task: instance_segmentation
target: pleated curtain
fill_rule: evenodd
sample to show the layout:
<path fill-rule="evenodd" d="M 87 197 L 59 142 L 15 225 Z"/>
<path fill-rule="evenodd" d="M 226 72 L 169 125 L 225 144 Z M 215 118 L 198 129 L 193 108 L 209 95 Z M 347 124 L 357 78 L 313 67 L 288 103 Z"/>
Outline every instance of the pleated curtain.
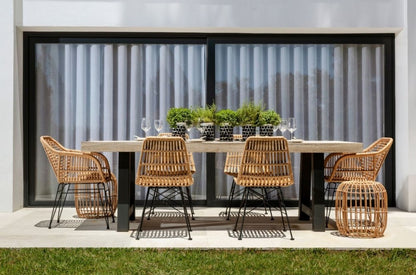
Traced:
<path fill-rule="evenodd" d="M 141 129 L 141 120 L 145 117 L 150 120 L 152 128 L 147 135 L 157 135 L 152 121 L 162 118 L 165 122 L 162 132 L 169 132 L 169 127 L 166 121 L 166 115 L 169 108 L 176 107 L 205 106 L 206 53 L 205 45 L 145 44 L 36 44 L 36 139 L 43 135 L 51 135 L 66 147 L 80 149 L 81 142 L 87 140 L 132 140 L 135 135 L 141 136 L 145 134 Z M 36 143 L 36 176 L 36 200 L 51 200 L 56 190 L 55 180 L 40 143 Z M 199 154 L 194 156 L 197 168 L 196 181 L 200 183 L 191 187 L 197 199 L 204 199 L 205 193 L 205 176 L 205 154 Z M 116 154 L 105 153 L 109 159 L 112 170 L 117 173 L 118 159 Z M 136 199 L 142 199 L 141 189 L 137 188 Z M 139 154 L 135 154 L 138 163 Z M 198 134 L 192 132 L 190 136 Z"/>
<path fill-rule="evenodd" d="M 132 140 L 134 135 L 145 136 L 140 127 L 141 118 L 147 117 L 153 126 L 148 135 L 156 135 L 153 124 L 154 119 L 166 119 L 167 110 L 171 107 L 205 106 L 206 89 L 206 45 L 183 44 L 63 44 L 37 44 L 35 50 L 36 101 L 32 104 L 36 109 L 35 135 L 32 139 L 36 145 L 35 160 L 35 200 L 52 200 L 56 189 L 56 183 L 38 138 L 42 135 L 51 135 L 68 148 L 79 148 L 82 140 Z M 266 108 L 275 110 L 284 118 L 295 117 L 297 121 L 296 137 L 307 140 L 337 140 L 360 141 L 366 146 L 384 134 L 384 49 L 382 45 L 372 44 L 319 45 L 295 44 L 216 44 L 215 49 L 215 102 L 219 109 L 238 109 L 242 103 L 250 101 L 262 102 Z M 196 200 L 206 198 L 206 181 L 205 154 L 195 154 L 197 173 L 192 191 Z M 231 179 L 223 175 L 224 154 L 216 154 L 216 198 L 225 198 L 229 191 Z M 287 199 L 297 199 L 298 184 L 285 190 Z M 291 154 L 296 181 L 299 174 L 299 154 Z M 118 160 L 116 154 L 105 153 L 109 158 L 112 169 L 117 173 Z M 136 199 L 142 199 L 143 195 L 138 187 L 136 194 Z M 196 130 L 191 130 L 191 136 L 200 137 Z M 168 132 L 169 128 L 166 122 L 162 132 Z"/>
<path fill-rule="evenodd" d="M 215 50 L 216 97 L 215 101 L 219 109 L 238 109 L 242 103 L 252 101 L 263 104 L 266 109 L 274 109 L 282 118 L 295 117 L 297 122 L 296 138 L 308 140 L 339 140 L 363 142 L 367 146 L 383 135 L 384 117 L 384 49 L 382 45 L 372 44 L 319 45 L 263 44 L 217 44 Z M 217 155 L 216 187 L 217 196 L 224 197 L 228 194 L 230 186 L 222 183 L 232 181 L 223 174 L 224 155 Z M 295 179 L 298 181 L 300 154 L 292 154 L 292 163 L 294 167 Z M 298 199 L 298 184 L 286 189 L 286 198 Z M 289 138 L 288 130 L 284 135 Z"/>

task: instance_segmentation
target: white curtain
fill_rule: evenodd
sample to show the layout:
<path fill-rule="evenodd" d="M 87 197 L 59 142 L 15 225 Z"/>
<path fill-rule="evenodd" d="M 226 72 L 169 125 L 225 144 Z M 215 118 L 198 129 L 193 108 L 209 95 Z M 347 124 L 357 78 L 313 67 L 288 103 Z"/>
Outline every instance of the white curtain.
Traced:
<path fill-rule="evenodd" d="M 134 135 L 145 136 L 139 125 L 143 116 L 151 120 L 152 128 L 147 135 L 157 135 L 152 121 L 162 118 L 165 122 L 162 132 L 169 132 L 169 127 L 166 122 L 167 110 L 171 107 L 205 106 L 205 70 L 206 64 L 205 45 L 149 44 L 36 44 L 36 87 L 37 101 L 34 105 L 36 109 L 36 129 L 34 138 L 36 142 L 35 182 L 35 200 L 52 200 L 56 190 L 56 181 L 38 139 L 42 135 L 50 135 L 67 147 L 79 149 L 82 141 L 89 140 L 131 140 Z M 194 154 L 197 167 L 196 182 L 191 189 L 195 199 L 205 199 L 206 187 L 205 154 Z M 118 161 L 117 154 L 107 154 L 113 171 L 117 173 Z M 142 189 L 137 187 L 136 198 L 143 199 Z"/>
<path fill-rule="evenodd" d="M 216 97 L 215 101 L 219 109 L 237 109 L 245 102 L 252 101 L 263 104 L 268 109 L 272 109 L 279 113 L 282 118 L 295 117 L 297 121 L 296 137 L 307 140 L 341 140 L 362 142 L 367 146 L 383 135 L 384 117 L 384 49 L 382 45 L 375 44 L 315 45 L 265 44 L 217 44 L 215 49 Z M 224 155 L 216 155 L 216 167 L 217 197 L 226 198 L 231 184 L 223 184 L 232 180 L 223 175 Z M 286 189 L 286 199 L 297 199 L 298 184 Z M 291 154 L 296 181 L 299 175 L 299 154 Z"/>
<path fill-rule="evenodd" d="M 80 148 L 81 141 L 97 139 L 112 140 L 130 140 L 135 135 L 143 136 L 144 132 L 140 128 L 140 122 L 143 117 L 150 119 L 165 119 L 167 110 L 171 107 L 205 106 L 206 66 L 206 45 L 158 44 L 37 44 L 35 49 L 36 55 L 36 101 L 33 105 L 36 109 L 35 126 L 35 136 L 31 138 L 36 145 L 35 160 L 35 200 L 52 200 L 56 189 L 56 182 L 38 139 L 42 135 L 51 135 L 68 148 Z M 384 134 L 384 47 L 376 44 L 314 45 L 270 44 L 217 44 L 215 50 L 216 103 L 219 109 L 229 108 L 236 109 L 249 100 L 263 103 L 266 108 L 275 110 L 283 117 L 295 117 L 297 121 L 296 137 L 304 139 L 361 141 L 366 146 Z M 205 199 L 206 191 L 205 154 L 195 154 L 197 173 L 192 190 L 195 199 Z M 218 198 L 226 198 L 232 180 L 223 175 L 224 155 L 216 154 L 216 190 Z M 299 154 L 291 154 L 297 181 L 299 173 Z M 286 198 L 297 199 L 297 185 L 286 189 Z M 106 154 L 109 158 L 112 169 L 117 172 L 117 154 Z M 137 188 L 136 199 L 142 199 L 141 189 Z M 153 125 L 148 135 L 156 135 Z M 162 131 L 170 131 L 166 123 Z M 192 135 L 199 136 L 194 129 Z"/>

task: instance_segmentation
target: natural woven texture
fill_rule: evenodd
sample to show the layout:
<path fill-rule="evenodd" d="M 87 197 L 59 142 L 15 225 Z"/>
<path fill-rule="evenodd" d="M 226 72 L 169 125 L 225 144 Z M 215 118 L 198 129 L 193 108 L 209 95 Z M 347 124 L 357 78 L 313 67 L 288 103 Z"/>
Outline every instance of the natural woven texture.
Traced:
<path fill-rule="evenodd" d="M 246 187 L 279 187 L 294 185 L 294 180 L 287 140 L 282 137 L 249 137 L 246 142 L 238 175 L 235 179 L 237 184 Z"/>
<path fill-rule="evenodd" d="M 233 134 L 233 140 L 241 140 L 242 138 L 242 134 Z"/>
<path fill-rule="evenodd" d="M 75 203 L 77 212 L 80 217 L 89 218 L 99 218 L 105 215 L 109 216 L 112 213 L 103 213 L 99 196 L 97 192 L 97 183 L 107 183 L 108 191 L 107 195 L 109 195 L 112 202 L 113 211 L 117 208 L 117 180 L 111 172 L 107 158 L 102 154 L 94 152 L 84 152 L 77 150 L 68 149 L 64 147 L 58 142 L 50 136 L 41 136 L 40 140 L 59 184 L 75 184 Z M 82 189 L 82 196 L 79 190 Z M 104 193 L 101 198 L 105 198 Z M 90 194 L 87 193 L 90 189 Z"/>
<path fill-rule="evenodd" d="M 189 154 L 189 160 L 191 172 L 193 175 L 196 171 L 196 169 L 195 162 L 193 156 L 193 155 L 190 151 Z M 172 137 L 172 133 L 159 133 L 158 137 Z M 185 134 L 186 140 L 190 139 L 189 138 L 188 134 Z"/>
<path fill-rule="evenodd" d="M 141 186 L 162 187 L 185 187 L 194 184 L 190 167 L 189 156 L 183 139 L 179 137 L 149 137 L 144 140 L 138 169 L 136 179 L 136 184 Z"/>
<path fill-rule="evenodd" d="M 165 133 L 159 133 L 158 136 L 161 137 L 172 137 L 172 133 L 168 132 L 163 132 Z M 185 134 L 185 139 L 187 140 L 189 139 L 189 135 L 187 134 Z"/>
<path fill-rule="evenodd" d="M 329 182 L 339 182 L 351 180 L 367 180 L 374 181 L 376 178 L 378 173 L 384 162 L 393 142 L 393 138 L 384 137 L 379 139 L 372 144 L 361 153 L 349 154 L 334 153 L 327 156 L 324 162 L 324 168 L 325 180 Z"/>
<path fill-rule="evenodd" d="M 224 168 L 224 173 L 228 175 L 233 177 L 237 177 L 243 153 L 241 152 L 229 152 L 226 154 L 226 158 Z M 236 134 L 234 134 L 233 137 L 234 140 L 240 140 L 242 139 L 242 135 Z"/>
<path fill-rule="evenodd" d="M 335 205 L 336 223 L 340 234 L 345 236 L 360 237 L 369 237 L 371 238 L 382 237 L 387 225 L 387 210 L 388 204 L 387 193 L 383 185 L 377 182 L 371 181 L 347 181 L 342 183 L 337 187 Z"/>
<path fill-rule="evenodd" d="M 82 186 L 82 188 L 78 185 L 75 186 L 75 193 L 74 198 L 75 202 L 75 206 L 78 217 L 91 219 L 94 218 L 101 218 L 107 215 L 108 216 L 111 214 L 106 212 L 108 211 L 103 211 L 100 200 L 105 197 L 105 196 L 101 190 L 99 190 L 95 184 L 87 184 L 86 186 Z M 114 174 L 111 172 L 111 180 L 107 182 L 110 192 L 110 197 L 113 210 L 113 214 L 116 210 L 117 204 L 117 191 L 118 193 L 117 184 L 117 180 Z"/>

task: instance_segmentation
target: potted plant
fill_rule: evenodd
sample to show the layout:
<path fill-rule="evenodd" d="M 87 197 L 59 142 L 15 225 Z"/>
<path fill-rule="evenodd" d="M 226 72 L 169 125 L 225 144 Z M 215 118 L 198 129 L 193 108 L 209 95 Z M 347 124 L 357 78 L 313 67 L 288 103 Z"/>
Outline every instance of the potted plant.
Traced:
<path fill-rule="evenodd" d="M 260 135 L 261 136 L 273 136 L 273 126 L 281 124 L 280 123 L 281 119 L 279 114 L 278 114 L 273 110 L 268 110 L 260 113 L 259 117 Z"/>
<path fill-rule="evenodd" d="M 172 130 L 172 136 L 181 136 L 184 140 L 185 138 L 186 130 L 186 126 L 187 124 L 191 124 L 193 120 L 193 116 L 192 111 L 188 108 L 170 108 L 167 114 L 167 121 L 169 124 Z"/>
<path fill-rule="evenodd" d="M 219 125 L 220 133 L 220 140 L 225 141 L 233 141 L 233 128 L 238 125 L 238 121 L 237 114 L 235 111 L 228 109 L 218 111 L 215 115 L 215 120 L 218 125 Z"/>
<path fill-rule="evenodd" d="M 239 123 L 242 127 L 242 138 L 244 141 L 250 136 L 255 136 L 256 132 L 256 127 L 258 123 L 259 116 L 263 109 L 262 105 L 260 104 L 257 105 L 252 102 L 248 103 L 244 103 L 237 111 L 237 115 Z"/>
<path fill-rule="evenodd" d="M 200 107 L 194 110 L 193 121 L 194 119 L 194 124 L 199 122 L 201 129 L 202 127 L 202 135 L 205 140 L 210 141 L 215 139 L 215 119 L 216 105 L 213 103 L 212 105 L 208 105 L 204 108 Z"/>

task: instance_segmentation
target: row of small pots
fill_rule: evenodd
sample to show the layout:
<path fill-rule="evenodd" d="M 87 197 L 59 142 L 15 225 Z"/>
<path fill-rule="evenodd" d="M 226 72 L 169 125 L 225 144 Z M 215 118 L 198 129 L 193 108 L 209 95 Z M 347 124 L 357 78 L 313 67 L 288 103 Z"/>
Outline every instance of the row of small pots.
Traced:
<path fill-rule="evenodd" d="M 207 141 L 213 141 L 215 138 L 215 125 L 212 123 L 201 123 L 202 132 L 201 136 Z M 220 138 L 221 141 L 233 141 L 233 133 L 234 127 L 227 125 L 225 126 L 219 126 Z M 242 128 L 242 140 L 245 141 L 248 137 L 256 135 L 256 126 L 248 125 L 243 125 Z M 273 125 L 266 125 L 259 126 L 260 130 L 260 136 L 273 136 Z M 177 127 L 172 129 L 172 136 L 182 136 L 185 140 L 186 128 L 184 125 L 177 125 Z"/>

